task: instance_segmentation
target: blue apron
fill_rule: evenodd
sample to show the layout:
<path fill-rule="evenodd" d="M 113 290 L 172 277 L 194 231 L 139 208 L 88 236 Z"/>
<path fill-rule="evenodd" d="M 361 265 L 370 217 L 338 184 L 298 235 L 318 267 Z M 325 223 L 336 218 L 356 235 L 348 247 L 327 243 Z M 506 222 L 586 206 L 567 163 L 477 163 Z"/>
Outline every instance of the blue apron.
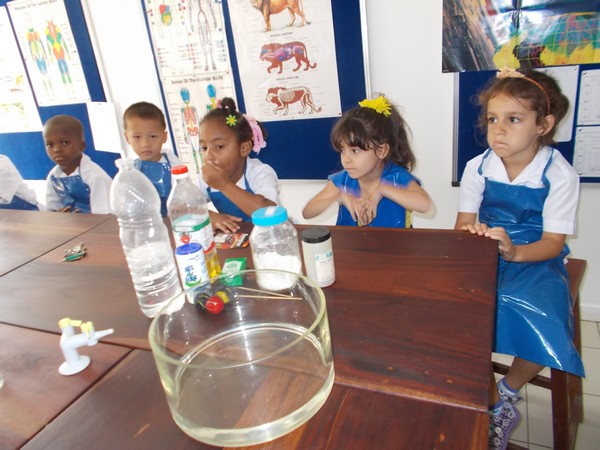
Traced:
<path fill-rule="evenodd" d="M 247 215 L 236 205 L 230 200 L 220 191 L 213 192 L 209 185 L 207 191 L 210 199 L 219 213 L 226 214 L 241 218 L 245 222 L 252 222 L 251 218 Z M 244 175 L 245 191 L 254 194 L 247 181 L 246 174 L 246 167 L 244 170 Z"/>
<path fill-rule="evenodd" d="M 159 195 L 161 203 L 161 213 L 162 217 L 167 217 L 167 200 L 171 190 L 172 184 L 171 166 L 167 156 L 163 154 L 167 162 L 144 161 L 137 158 L 134 163 L 136 168 L 147 176 L 153 184 Z"/>
<path fill-rule="evenodd" d="M 535 262 L 508 262 L 499 256 L 495 338 L 495 352 L 513 355 L 531 362 L 584 376 L 583 363 L 573 344 L 574 322 L 568 276 L 563 260 L 570 251 L 566 245 L 560 255 L 550 260 Z M 542 175 L 543 188 L 534 188 L 497 182 L 485 178 L 485 189 L 478 219 L 490 227 L 504 227 L 515 246 L 540 241 L 543 231 L 543 207 L 551 186 L 545 174 L 552 161 L 552 153 Z M 478 171 L 481 176 L 483 163 L 492 149 L 485 154 Z"/>
<path fill-rule="evenodd" d="M 91 213 L 90 196 L 90 188 L 83 180 L 80 175 L 72 175 L 65 177 L 59 177 L 51 176 L 51 182 L 63 205 L 63 207 L 70 206 L 72 211 L 77 208 L 82 213 Z"/>
<path fill-rule="evenodd" d="M 28 210 L 32 210 L 39 211 L 38 206 L 27 201 L 21 198 L 14 194 L 12 201 L 7 204 L 0 204 L 0 209 L 7 209 Z"/>

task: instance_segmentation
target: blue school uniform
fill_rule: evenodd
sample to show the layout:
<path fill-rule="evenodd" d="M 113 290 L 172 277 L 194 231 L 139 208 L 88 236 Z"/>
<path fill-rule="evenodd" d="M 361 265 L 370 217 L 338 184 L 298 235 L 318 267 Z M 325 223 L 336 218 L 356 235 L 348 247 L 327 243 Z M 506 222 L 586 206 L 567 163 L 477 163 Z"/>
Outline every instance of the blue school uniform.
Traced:
<path fill-rule="evenodd" d="M 584 369 L 580 356 L 573 345 L 574 322 L 568 276 L 563 260 L 570 251 L 566 245 L 560 255 L 550 260 L 535 262 L 511 262 L 499 257 L 496 324 L 495 329 L 495 352 L 509 354 L 535 363 L 569 372 L 584 377 Z M 543 208 L 550 189 L 550 183 L 545 174 L 552 161 L 551 155 L 542 174 L 543 187 L 535 188 L 498 182 L 485 178 L 485 187 L 478 219 L 490 227 L 504 227 L 515 246 L 540 241 L 543 231 Z M 479 174 L 483 175 L 483 163 L 492 150 L 488 150 L 478 170 Z"/>
<path fill-rule="evenodd" d="M 35 204 L 29 202 L 21 198 L 14 195 L 12 201 L 9 203 L 0 203 L 0 209 L 7 209 L 28 210 L 32 210 L 39 211 L 39 207 Z"/>
<path fill-rule="evenodd" d="M 163 153 L 164 161 L 160 161 L 156 162 L 152 161 L 145 161 L 137 158 L 134 163 L 136 168 L 147 176 L 153 184 L 159 195 L 161 203 L 161 216 L 166 217 L 168 213 L 167 208 L 167 200 L 171 190 L 172 184 L 171 164 L 167 155 Z"/>
<path fill-rule="evenodd" d="M 384 197 L 378 204 L 376 218 L 366 226 L 379 227 L 395 227 L 404 228 L 411 227 L 411 219 L 412 211 L 406 209 L 402 206 L 389 199 Z M 392 163 L 388 163 L 384 166 L 381 178 L 381 182 L 390 184 L 399 187 L 407 187 L 413 180 L 419 182 L 419 180 L 411 174 L 404 168 Z M 360 196 L 360 188 L 358 179 L 352 179 L 346 170 L 341 171 L 329 176 L 329 178 L 338 189 L 355 196 Z M 340 205 L 336 225 L 356 226 L 357 222 L 353 219 L 351 214 L 345 206 Z"/>
<path fill-rule="evenodd" d="M 50 179 L 53 187 L 64 207 L 69 206 L 71 207 L 71 211 L 78 209 L 82 213 L 91 213 L 90 194 L 90 188 L 83 180 L 80 175 L 73 175 L 66 177 L 57 177 L 51 174 Z"/>

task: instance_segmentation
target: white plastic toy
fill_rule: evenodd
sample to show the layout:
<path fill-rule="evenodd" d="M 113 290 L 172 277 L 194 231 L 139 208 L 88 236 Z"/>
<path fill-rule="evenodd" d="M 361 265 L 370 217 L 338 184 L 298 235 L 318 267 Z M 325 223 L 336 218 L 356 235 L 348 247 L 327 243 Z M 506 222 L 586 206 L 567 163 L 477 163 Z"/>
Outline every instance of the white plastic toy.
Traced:
<path fill-rule="evenodd" d="M 110 329 L 99 331 L 95 331 L 92 321 L 84 322 L 77 320 L 72 320 L 69 318 L 62 318 L 58 324 L 62 331 L 60 342 L 61 350 L 64 356 L 65 360 L 59 367 L 59 373 L 63 375 L 73 375 L 85 369 L 90 364 L 90 357 L 85 355 L 80 355 L 76 349 L 85 345 L 90 346 L 97 344 L 99 339 L 113 333 L 114 329 Z M 73 327 L 80 327 L 81 333 L 76 335 Z"/>

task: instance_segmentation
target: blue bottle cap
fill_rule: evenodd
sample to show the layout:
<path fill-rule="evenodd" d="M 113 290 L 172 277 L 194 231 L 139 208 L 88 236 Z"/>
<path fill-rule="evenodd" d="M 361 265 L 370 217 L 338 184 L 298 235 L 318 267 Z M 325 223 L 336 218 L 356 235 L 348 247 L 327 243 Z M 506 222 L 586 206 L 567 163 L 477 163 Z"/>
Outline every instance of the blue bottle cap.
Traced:
<path fill-rule="evenodd" d="M 201 250 L 202 246 L 198 243 L 192 242 L 193 243 L 185 244 L 176 248 L 176 254 L 179 255 L 187 255 L 195 253 Z"/>
<path fill-rule="evenodd" d="M 288 218 L 287 210 L 283 207 L 279 206 L 271 206 L 262 208 L 255 211 L 252 215 L 252 221 L 254 225 L 261 226 L 270 226 L 280 224 L 287 220 Z"/>

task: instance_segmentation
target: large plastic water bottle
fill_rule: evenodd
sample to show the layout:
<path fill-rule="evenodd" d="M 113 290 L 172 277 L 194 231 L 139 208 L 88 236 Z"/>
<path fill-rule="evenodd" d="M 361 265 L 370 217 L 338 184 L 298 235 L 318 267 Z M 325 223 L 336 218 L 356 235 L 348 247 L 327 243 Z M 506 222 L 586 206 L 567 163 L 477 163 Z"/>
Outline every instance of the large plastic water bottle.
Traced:
<path fill-rule="evenodd" d="M 160 211 L 160 199 L 156 190 L 148 178 L 134 167 L 133 160 L 123 158 L 116 161 L 119 171 L 113 181 L 110 194 L 111 209 L 117 217 L 120 227 L 120 238 L 141 310 L 148 317 L 154 317 L 161 309 L 165 308 L 164 313 L 180 309 L 185 300 L 179 280 L 168 230 L 162 219 Z"/>
<path fill-rule="evenodd" d="M 178 265 L 180 270 L 180 274 L 185 288 L 191 287 L 210 278 L 216 277 L 221 273 L 221 269 L 214 240 L 214 235 L 209 216 L 207 202 L 201 190 L 191 181 L 186 165 L 180 165 L 172 168 L 174 183 L 167 202 L 167 209 L 174 235 Z M 199 246 L 204 255 L 205 269 L 201 268 L 201 261 L 197 261 L 194 250 L 190 245 Z"/>

